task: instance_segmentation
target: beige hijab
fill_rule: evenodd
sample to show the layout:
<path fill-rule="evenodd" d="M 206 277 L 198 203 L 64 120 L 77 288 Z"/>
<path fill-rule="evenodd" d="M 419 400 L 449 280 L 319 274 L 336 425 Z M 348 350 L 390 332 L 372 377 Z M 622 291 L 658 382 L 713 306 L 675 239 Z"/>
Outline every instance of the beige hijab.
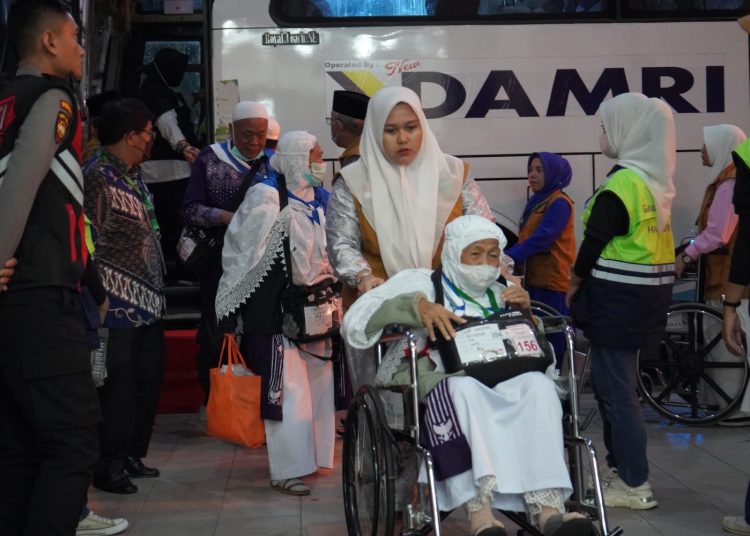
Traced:
<path fill-rule="evenodd" d="M 415 268 L 429 268 L 450 212 L 461 194 L 464 169 L 460 159 L 442 153 L 435 137 L 429 127 L 418 97 L 413 91 L 402 87 L 387 87 L 379 91 L 370 99 L 360 145 L 361 159 L 343 168 L 341 172 L 347 184 L 361 204 L 365 217 L 376 232 L 385 269 L 389 277 L 404 269 Z M 422 145 L 413 162 L 407 166 L 396 165 L 386 157 L 383 147 L 383 131 L 388 116 L 395 106 L 402 102 L 410 105 L 420 122 L 423 136 Z"/>
<path fill-rule="evenodd" d="M 676 158 L 674 121 L 671 109 L 660 99 L 647 97 L 639 93 L 623 93 L 603 103 L 599 111 L 605 130 L 609 147 L 616 153 L 617 163 L 635 172 L 642 178 L 654 199 L 658 218 L 659 229 L 663 230 L 669 221 L 675 190 L 673 179 Z"/>

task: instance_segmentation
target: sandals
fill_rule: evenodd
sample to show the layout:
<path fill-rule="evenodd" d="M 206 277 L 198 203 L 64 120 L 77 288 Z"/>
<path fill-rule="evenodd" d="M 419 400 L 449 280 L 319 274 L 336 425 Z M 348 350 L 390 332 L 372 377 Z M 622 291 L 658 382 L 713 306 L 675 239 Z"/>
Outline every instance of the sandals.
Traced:
<path fill-rule="evenodd" d="M 473 536 L 507 536 L 507 533 L 503 526 L 496 520 L 491 524 L 487 524 L 482 526 L 477 530 L 473 534 Z"/>
<path fill-rule="evenodd" d="M 311 491 L 310 487 L 305 484 L 298 478 L 289 478 L 291 479 L 275 480 L 271 480 L 270 485 L 273 488 L 282 493 L 295 496 L 301 496 L 310 495 Z"/>
<path fill-rule="evenodd" d="M 563 514 L 553 514 L 546 522 L 543 533 L 546 536 L 599 536 L 599 532 L 591 521 L 587 517 L 564 520 Z"/>

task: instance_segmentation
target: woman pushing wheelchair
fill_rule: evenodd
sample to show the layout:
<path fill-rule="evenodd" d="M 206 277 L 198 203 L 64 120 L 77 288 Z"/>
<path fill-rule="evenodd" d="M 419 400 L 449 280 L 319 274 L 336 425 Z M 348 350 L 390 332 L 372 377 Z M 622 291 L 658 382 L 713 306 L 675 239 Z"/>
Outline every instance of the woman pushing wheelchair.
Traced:
<path fill-rule="evenodd" d="M 468 510 L 470 535 L 495 536 L 507 534 L 501 522 L 493 517 L 492 508 L 525 512 L 546 536 L 586 536 L 598 534 L 592 523 L 579 513 L 565 513 L 565 501 L 573 491 L 563 452 L 562 408 L 552 379 L 544 373 L 555 368 L 549 353 L 541 347 L 528 311 L 530 302 L 528 293 L 517 285 L 498 283 L 505 237 L 496 225 L 480 216 L 462 216 L 447 224 L 440 270 L 413 269 L 401 271 L 383 284 L 360 297 L 346 314 L 342 331 L 348 343 L 357 349 L 375 346 L 387 324 L 399 324 L 423 328 L 416 332 L 419 358 L 419 394 L 424 406 L 422 443 L 434 458 L 438 507 L 445 512 L 463 506 Z M 409 383 L 402 344 L 394 344 L 386 353 L 374 382 L 379 385 Z"/>

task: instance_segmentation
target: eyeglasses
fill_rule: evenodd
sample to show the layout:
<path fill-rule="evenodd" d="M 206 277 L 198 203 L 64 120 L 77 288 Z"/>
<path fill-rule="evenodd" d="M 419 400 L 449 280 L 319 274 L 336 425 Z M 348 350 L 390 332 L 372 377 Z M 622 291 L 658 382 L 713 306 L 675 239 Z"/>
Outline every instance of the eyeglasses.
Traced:
<path fill-rule="evenodd" d="M 334 117 L 325 117 L 326 124 L 329 126 L 331 126 L 334 122 L 338 121 L 342 121 L 338 118 Z"/>

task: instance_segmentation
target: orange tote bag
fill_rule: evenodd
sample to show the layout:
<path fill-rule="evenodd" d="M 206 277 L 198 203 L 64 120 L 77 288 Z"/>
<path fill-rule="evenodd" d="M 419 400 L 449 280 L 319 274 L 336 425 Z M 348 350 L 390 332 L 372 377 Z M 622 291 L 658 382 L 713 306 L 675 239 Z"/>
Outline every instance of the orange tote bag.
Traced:
<path fill-rule="evenodd" d="M 256 375 L 246 375 L 240 373 L 248 370 L 245 362 L 239 351 L 234 334 L 226 334 L 222 343 L 221 355 L 226 357 L 227 367 L 222 371 L 220 356 L 218 367 L 210 369 L 210 394 L 207 406 L 207 434 L 212 436 L 252 448 L 260 447 L 265 441 L 264 425 L 260 413 L 261 391 L 261 377 Z"/>

